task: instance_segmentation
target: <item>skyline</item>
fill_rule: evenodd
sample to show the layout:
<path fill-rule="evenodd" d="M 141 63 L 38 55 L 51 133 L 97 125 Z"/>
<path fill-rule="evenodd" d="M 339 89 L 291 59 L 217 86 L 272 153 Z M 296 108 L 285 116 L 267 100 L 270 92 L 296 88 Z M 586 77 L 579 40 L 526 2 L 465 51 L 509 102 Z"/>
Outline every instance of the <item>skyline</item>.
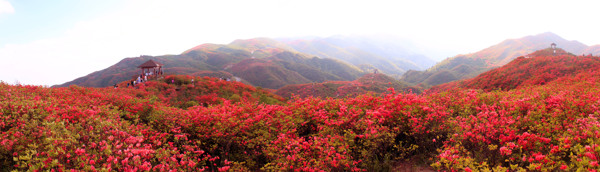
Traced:
<path fill-rule="evenodd" d="M 48 85 L 60 84 L 108 67 L 127 57 L 136 57 L 140 55 L 153 55 L 178 54 L 190 48 L 205 43 L 227 44 L 237 39 L 248 39 L 258 37 L 278 38 L 311 36 L 324 37 L 339 35 L 391 35 L 407 39 L 423 45 L 439 49 L 442 53 L 436 57 L 426 54 L 436 61 L 459 54 L 472 53 L 506 40 L 548 32 L 552 32 L 568 40 L 576 40 L 588 45 L 600 44 L 600 35 L 595 32 L 596 24 L 592 23 L 596 4 L 592 1 L 571 1 L 567 3 L 559 1 L 501 1 L 497 2 L 463 1 L 325 1 L 284 1 L 270 0 L 248 1 L 146 1 L 139 0 L 123 1 L 112 0 L 104 1 L 30 1 L 0 0 L 0 80 L 11 84 L 17 81 L 23 84 Z"/>

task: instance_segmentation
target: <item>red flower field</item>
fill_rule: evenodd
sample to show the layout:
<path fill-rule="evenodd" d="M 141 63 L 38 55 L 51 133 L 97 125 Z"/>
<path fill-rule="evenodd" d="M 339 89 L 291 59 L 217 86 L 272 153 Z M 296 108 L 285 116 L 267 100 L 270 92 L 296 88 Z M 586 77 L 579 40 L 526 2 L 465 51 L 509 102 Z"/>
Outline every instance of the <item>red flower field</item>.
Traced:
<path fill-rule="evenodd" d="M 146 82 L 136 88 L 126 87 L 126 83 L 121 83 L 119 88 L 86 88 L 75 86 L 60 88 L 0 84 L 0 165 L 4 170 L 158 171 L 255 171 L 259 170 L 272 171 L 391 171 L 398 162 L 409 160 L 443 171 L 465 171 L 489 169 L 495 171 L 595 171 L 599 169 L 600 147 L 600 72 L 593 66 L 579 70 L 577 66 L 568 66 L 565 70 L 548 67 L 536 68 L 551 72 L 556 78 L 542 82 L 536 82 L 538 77 L 520 80 L 518 85 L 511 84 L 505 89 L 473 89 L 461 87 L 438 92 L 410 93 L 396 93 L 393 88 L 383 95 L 360 95 L 354 98 L 334 99 L 330 98 L 296 97 L 286 101 L 272 93 L 237 82 L 222 81 L 216 78 L 194 78 L 195 82 L 191 83 L 192 76 L 168 76 L 163 80 Z M 573 56 L 564 56 L 578 62 L 598 60 Z M 522 60 L 536 60 L 529 58 L 515 60 L 514 65 L 527 64 Z"/>

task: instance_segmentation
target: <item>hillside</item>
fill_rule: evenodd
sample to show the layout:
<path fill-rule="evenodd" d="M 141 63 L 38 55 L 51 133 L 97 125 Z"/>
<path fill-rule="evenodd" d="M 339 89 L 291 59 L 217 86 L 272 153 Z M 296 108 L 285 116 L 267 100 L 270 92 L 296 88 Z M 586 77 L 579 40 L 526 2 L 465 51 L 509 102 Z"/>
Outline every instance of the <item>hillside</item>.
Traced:
<path fill-rule="evenodd" d="M 256 88 L 241 82 L 231 81 L 227 81 L 220 78 L 210 77 L 201 77 L 185 75 L 168 75 L 163 78 L 157 79 L 152 79 L 137 85 L 133 86 L 127 81 L 117 84 L 119 89 L 132 89 L 144 91 L 145 96 L 156 96 L 161 102 L 173 107 L 186 108 L 194 106 L 206 106 L 220 104 L 226 101 L 234 102 L 255 102 L 269 104 L 282 104 L 284 100 L 281 97 L 261 88 Z"/>
<path fill-rule="evenodd" d="M 526 86 L 539 85 L 543 85 L 552 81 L 565 77 L 573 77 L 579 74 L 595 71 L 600 68 L 600 58 L 593 56 L 577 56 L 560 49 L 556 49 L 556 53 L 550 48 L 539 50 L 528 55 L 519 57 L 503 66 L 483 73 L 474 78 L 436 86 L 431 89 L 436 90 L 442 90 L 449 89 L 453 87 L 458 87 L 474 89 L 481 89 L 486 91 L 497 90 L 509 90 Z"/>
<path fill-rule="evenodd" d="M 400 75 L 409 70 L 423 70 L 435 64 L 436 62 L 425 56 L 414 51 L 416 48 L 413 44 L 405 40 L 397 39 L 391 37 L 361 36 L 332 36 L 334 37 L 321 38 L 284 40 L 288 45 L 301 52 L 315 55 L 322 58 L 330 58 L 345 61 L 357 66 L 361 66 L 366 65 L 378 69 L 384 73 L 392 75 Z M 370 68 L 361 68 L 365 70 Z"/>
<path fill-rule="evenodd" d="M 382 94 L 387 93 L 390 87 L 398 91 L 407 92 L 420 93 L 420 89 L 415 87 L 411 87 L 406 84 L 384 74 L 367 74 L 362 77 L 353 81 L 329 81 L 320 83 L 304 84 L 288 85 L 279 89 L 274 93 L 280 96 L 288 98 L 295 96 L 302 97 L 319 97 L 323 98 L 330 97 L 337 98 L 354 97 L 368 93 L 381 95 Z"/>
<path fill-rule="evenodd" d="M 432 86 L 457 80 L 475 77 L 479 74 L 489 70 L 503 65 L 518 57 L 532 53 L 533 51 L 550 47 L 550 43 L 556 43 L 558 47 L 570 52 L 577 54 L 582 53 L 588 46 L 579 42 L 566 40 L 553 33 L 549 32 L 517 39 L 509 39 L 478 52 L 464 55 L 459 55 L 447 59 L 424 71 L 409 71 L 403 75 L 402 80 L 409 83 L 418 84 L 423 84 Z M 439 75 L 444 75 L 444 77 L 439 77 Z"/>
<path fill-rule="evenodd" d="M 276 89 L 285 85 L 314 82 L 321 82 L 325 80 L 353 80 L 363 75 L 363 71 L 352 65 L 338 60 L 323 58 L 315 58 L 311 55 L 300 53 L 282 43 L 266 38 L 258 38 L 246 40 L 237 40 L 227 45 L 205 44 L 194 47 L 179 55 L 145 56 L 126 58 L 114 65 L 102 70 L 87 75 L 57 86 L 64 87 L 71 85 L 94 87 L 103 87 L 131 79 L 141 72 L 135 67 L 151 59 L 163 64 L 165 73 L 170 74 L 204 76 L 213 76 L 227 78 L 239 77 L 243 82 L 266 88 Z"/>

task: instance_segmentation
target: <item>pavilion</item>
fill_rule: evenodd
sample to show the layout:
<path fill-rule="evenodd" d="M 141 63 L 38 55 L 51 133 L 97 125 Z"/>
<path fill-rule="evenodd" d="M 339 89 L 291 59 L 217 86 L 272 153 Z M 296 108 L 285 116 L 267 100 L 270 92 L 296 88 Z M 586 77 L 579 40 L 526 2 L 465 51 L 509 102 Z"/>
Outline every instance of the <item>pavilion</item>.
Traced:
<path fill-rule="evenodd" d="M 143 76 L 150 75 L 154 75 L 158 76 L 163 74 L 162 68 L 163 64 L 156 62 L 152 60 L 148 60 L 148 61 L 144 63 L 137 67 L 142 69 L 142 71 L 141 75 Z"/>

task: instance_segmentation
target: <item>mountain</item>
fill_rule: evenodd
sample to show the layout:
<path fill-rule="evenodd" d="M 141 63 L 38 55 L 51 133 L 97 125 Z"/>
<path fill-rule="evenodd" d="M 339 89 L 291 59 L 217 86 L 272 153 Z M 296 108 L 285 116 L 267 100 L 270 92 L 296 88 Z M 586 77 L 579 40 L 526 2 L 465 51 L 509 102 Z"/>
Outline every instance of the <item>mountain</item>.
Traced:
<path fill-rule="evenodd" d="M 479 74 L 494 68 L 504 65 L 517 57 L 527 55 L 535 50 L 542 49 L 549 47 L 551 43 L 555 43 L 561 48 L 569 52 L 573 52 L 577 54 L 585 51 L 590 47 L 577 41 L 568 41 L 553 33 L 548 32 L 540 34 L 516 39 L 508 39 L 496 45 L 489 47 L 478 52 L 464 55 L 459 55 L 447 59 L 424 71 L 408 71 L 402 76 L 402 80 L 409 83 L 418 84 L 422 84 L 432 86 L 457 80 L 475 77 Z"/>
<path fill-rule="evenodd" d="M 322 59 L 299 53 L 294 53 L 286 51 L 266 58 L 252 58 L 243 60 L 231 66 L 228 71 L 235 75 L 248 80 L 251 84 L 267 88 L 279 88 L 286 85 L 314 82 L 322 82 L 328 80 L 351 80 L 358 77 L 362 74 L 358 68 L 350 66 L 333 59 Z"/>
<path fill-rule="evenodd" d="M 469 79 L 462 81 L 457 81 L 433 87 L 432 90 L 447 90 L 457 87 L 475 89 L 481 89 L 486 91 L 497 90 L 509 90 L 526 86 L 537 85 L 543 85 L 552 81 L 565 77 L 572 77 L 579 74 L 597 70 L 600 66 L 600 58 L 593 56 L 577 56 L 562 49 L 558 49 L 546 48 L 535 52 L 525 56 L 521 56 L 517 58 L 505 65 L 483 73 L 474 78 Z"/>
<path fill-rule="evenodd" d="M 332 36 L 334 37 L 303 39 L 292 39 L 282 40 L 290 46 L 300 52 L 311 54 L 324 58 L 330 58 L 337 59 L 348 62 L 357 66 L 361 66 L 363 70 L 367 70 L 378 69 L 385 73 L 393 75 L 400 75 L 409 70 L 423 70 L 435 64 L 435 61 L 415 51 L 417 48 L 414 43 L 401 39 L 388 36 Z"/>
<path fill-rule="evenodd" d="M 420 93 L 420 89 L 409 85 L 384 74 L 367 74 L 356 80 L 352 81 L 329 81 L 320 83 L 288 85 L 279 89 L 274 93 L 280 96 L 288 98 L 292 97 L 294 95 L 304 98 L 305 97 L 335 97 L 339 98 L 346 97 L 354 97 L 368 93 L 381 94 L 388 92 L 388 88 L 393 88 L 400 91 L 409 92 Z"/>
<path fill-rule="evenodd" d="M 225 78 L 230 78 L 265 88 L 276 89 L 289 84 L 297 84 L 313 82 L 322 82 L 328 80 L 353 80 L 363 75 L 363 71 L 357 67 L 339 60 L 324 58 L 317 58 L 311 55 L 301 53 L 283 43 L 267 38 L 258 38 L 245 40 L 236 40 L 227 45 L 213 44 L 203 44 L 192 48 L 178 55 L 150 56 L 145 56 L 126 58 L 104 70 L 98 71 L 57 86 L 62 87 L 70 85 L 76 85 L 92 87 L 103 87 L 112 85 L 123 81 L 130 80 L 141 73 L 137 66 L 151 59 L 164 65 L 165 74 L 171 74 L 205 76 Z"/>

